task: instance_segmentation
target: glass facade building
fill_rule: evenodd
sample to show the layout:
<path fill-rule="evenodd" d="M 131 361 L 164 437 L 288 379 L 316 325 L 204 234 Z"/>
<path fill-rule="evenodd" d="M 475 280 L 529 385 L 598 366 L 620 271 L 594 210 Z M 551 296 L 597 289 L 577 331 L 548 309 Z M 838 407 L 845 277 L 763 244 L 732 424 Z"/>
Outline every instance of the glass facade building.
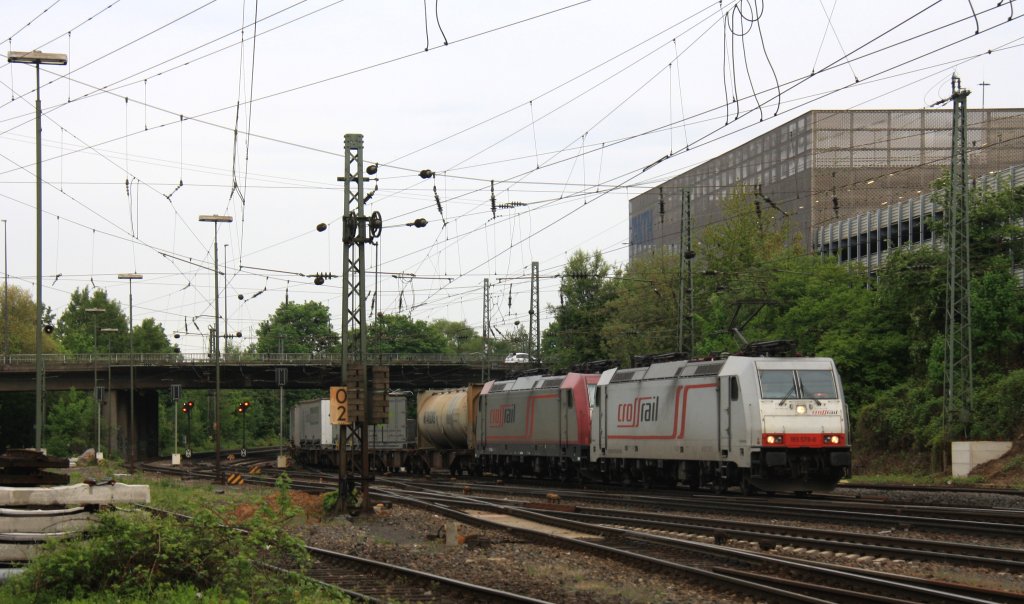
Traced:
<path fill-rule="evenodd" d="M 948 171 L 951 163 L 952 113 L 950 109 L 921 109 L 913 110 L 886 110 L 810 111 L 742 145 L 681 174 L 630 199 L 629 212 L 630 258 L 663 247 L 678 251 L 680 243 L 681 202 L 684 191 L 690 191 L 694 242 L 698 246 L 704 228 L 724 219 L 723 202 L 733 194 L 750 197 L 752 212 L 757 198 L 762 213 L 784 215 L 810 252 L 819 244 L 814 241 L 821 227 L 915 198 L 931 190 L 933 182 Z M 1024 109 L 968 109 L 967 147 L 969 151 L 968 170 L 972 179 L 1024 163 Z"/>

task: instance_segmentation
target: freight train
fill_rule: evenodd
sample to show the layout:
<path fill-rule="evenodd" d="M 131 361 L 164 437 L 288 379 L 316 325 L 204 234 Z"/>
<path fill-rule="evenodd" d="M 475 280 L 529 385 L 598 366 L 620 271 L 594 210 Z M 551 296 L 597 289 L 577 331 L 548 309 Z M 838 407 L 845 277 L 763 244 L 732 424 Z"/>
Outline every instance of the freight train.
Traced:
<path fill-rule="evenodd" d="M 402 468 L 410 472 L 490 473 L 505 477 L 528 476 L 645 484 L 673 484 L 722 492 L 734 486 L 746 493 L 783 491 L 804 492 L 828 490 L 851 472 L 850 423 L 839 374 L 831 358 L 812 358 L 731 356 L 715 360 L 659 362 L 642 367 L 609 369 L 601 373 L 570 373 L 559 376 L 526 376 L 453 390 L 421 392 L 417 404 L 415 445 L 411 432 L 403 433 L 373 452 L 379 469 Z M 336 447 L 336 436 L 321 430 L 319 443 L 295 435 L 297 411 L 293 411 L 293 440 L 302 461 L 308 461 L 308 450 L 320 451 L 323 459 Z M 393 411 L 405 421 L 404 407 L 393 396 Z M 325 405 L 316 416 L 326 421 Z"/>

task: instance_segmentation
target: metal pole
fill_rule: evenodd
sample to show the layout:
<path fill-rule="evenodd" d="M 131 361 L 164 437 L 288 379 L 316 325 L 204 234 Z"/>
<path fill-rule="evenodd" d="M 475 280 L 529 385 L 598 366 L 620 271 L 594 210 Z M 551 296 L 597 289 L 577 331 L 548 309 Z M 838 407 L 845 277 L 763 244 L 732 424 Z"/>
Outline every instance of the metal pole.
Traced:
<path fill-rule="evenodd" d="M 220 373 L 220 349 L 219 342 L 220 338 L 219 327 L 220 316 L 219 303 L 219 267 L 218 248 L 219 244 L 218 235 L 218 223 L 224 222 L 228 223 L 233 221 L 233 216 L 215 215 L 199 215 L 200 222 L 214 222 L 214 262 L 213 266 L 214 278 L 214 295 L 215 311 L 212 342 L 211 347 L 213 351 L 215 363 L 215 381 L 213 419 L 215 442 L 215 482 L 222 484 L 223 480 L 220 461 L 221 451 L 221 440 L 219 415 Z"/>
<path fill-rule="evenodd" d="M 133 304 L 132 285 L 133 279 L 129 279 L 129 300 L 130 314 L 129 323 L 130 345 L 130 416 L 129 437 L 131 441 L 130 448 L 130 472 L 134 473 L 135 469 L 136 453 L 136 440 L 134 412 L 134 352 L 133 329 Z"/>
<path fill-rule="evenodd" d="M 100 403 L 100 398 L 98 388 L 98 374 L 96 358 L 98 353 L 97 318 L 94 314 L 94 342 L 93 355 L 94 377 L 94 398 L 96 402 L 97 416 L 96 429 L 97 427 L 97 436 L 96 440 L 97 446 L 97 452 L 99 451 L 100 437 L 100 416 L 101 412 Z"/>
<path fill-rule="evenodd" d="M 225 340 L 225 351 L 227 352 L 228 348 L 227 344 L 230 332 L 228 330 L 228 295 L 227 272 L 227 267 L 228 259 L 227 255 L 229 243 L 224 244 L 225 252 L 225 263 L 224 268 L 225 278 L 224 301 L 224 308 L 223 333 Z"/>
<path fill-rule="evenodd" d="M 130 448 L 130 461 L 129 465 L 130 471 L 134 473 L 135 469 L 136 455 L 136 432 L 134 414 L 134 359 L 133 316 L 133 294 L 132 283 L 134 280 L 143 278 L 143 275 L 136 273 L 122 273 L 118 275 L 118 279 L 127 279 L 129 282 L 129 310 L 130 314 L 129 321 L 130 351 L 129 359 L 130 375 L 130 416 L 129 437 L 131 441 Z"/>
<path fill-rule="evenodd" d="M 36 100 L 35 104 L 36 116 L 36 192 L 37 196 L 36 217 L 36 320 L 35 341 L 36 349 L 35 353 L 36 369 L 36 395 L 35 399 L 36 407 L 35 445 L 36 449 L 42 449 L 42 440 L 44 419 L 43 414 L 43 385 L 42 336 L 43 307 L 42 296 L 42 191 L 41 158 L 41 112 L 40 89 L 40 66 L 36 63 Z"/>
<path fill-rule="evenodd" d="M 219 312 L 219 279 L 218 274 L 219 270 L 218 249 L 218 226 L 215 222 L 214 231 L 215 235 L 214 252 L 215 320 L 214 324 L 215 332 L 214 344 L 215 364 L 214 424 L 215 444 L 215 483 L 223 483 L 220 461 L 221 447 L 219 413 L 220 375 L 220 369 L 219 326 L 218 322 Z"/>
<path fill-rule="evenodd" d="M 9 346 L 10 340 L 9 317 L 9 307 L 8 294 L 9 290 L 8 283 L 8 277 L 7 230 L 7 220 L 3 218 L 4 236 L 4 314 L 3 320 L 4 322 L 4 345 L 3 349 L 4 359 L 4 364 L 8 363 L 7 359 L 10 353 Z"/>
<path fill-rule="evenodd" d="M 107 386 L 104 394 L 105 402 L 109 402 L 110 390 L 111 392 L 112 374 L 111 360 L 112 352 L 112 343 L 111 334 L 120 331 L 116 328 L 103 328 L 101 331 L 107 334 L 108 340 L 108 356 L 107 361 L 108 369 Z M 101 431 L 100 427 L 101 423 L 98 418 L 97 426 L 98 434 L 98 448 L 97 453 L 101 453 Z M 100 410 L 100 416 L 102 416 L 102 407 Z"/>

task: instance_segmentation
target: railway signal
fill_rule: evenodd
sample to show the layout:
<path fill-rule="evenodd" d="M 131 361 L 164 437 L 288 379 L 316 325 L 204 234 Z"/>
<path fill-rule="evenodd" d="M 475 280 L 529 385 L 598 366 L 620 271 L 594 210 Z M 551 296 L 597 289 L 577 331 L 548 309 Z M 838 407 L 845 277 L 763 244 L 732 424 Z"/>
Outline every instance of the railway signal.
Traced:
<path fill-rule="evenodd" d="M 240 456 L 244 458 L 247 454 L 246 447 L 246 420 L 245 422 L 246 412 L 250 409 L 251 401 L 243 401 L 238 407 L 236 411 L 242 416 L 242 447 L 240 451 Z"/>
<path fill-rule="evenodd" d="M 189 400 L 182 405 L 181 412 L 186 415 L 188 419 L 185 446 L 185 454 L 186 458 L 191 458 L 191 452 L 190 448 L 191 438 L 191 419 L 194 406 L 194 401 Z"/>

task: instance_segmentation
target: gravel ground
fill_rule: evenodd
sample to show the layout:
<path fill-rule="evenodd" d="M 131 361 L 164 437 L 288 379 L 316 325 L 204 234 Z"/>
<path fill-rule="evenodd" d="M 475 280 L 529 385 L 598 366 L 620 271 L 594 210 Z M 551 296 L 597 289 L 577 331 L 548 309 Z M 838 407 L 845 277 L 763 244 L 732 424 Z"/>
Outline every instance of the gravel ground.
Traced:
<path fill-rule="evenodd" d="M 461 525 L 459 533 L 464 539 L 464 544 L 446 545 L 444 535 L 446 519 L 424 511 L 403 506 L 396 506 L 370 514 L 301 527 L 297 532 L 309 545 L 371 558 L 552 602 L 566 603 L 753 602 L 748 598 L 718 594 L 681 576 L 674 580 L 613 561 L 588 555 L 535 544 L 528 544 L 505 532 Z"/>
<path fill-rule="evenodd" d="M 379 505 L 373 513 L 321 522 L 311 513 L 310 523 L 295 529 L 309 545 L 372 558 L 528 596 L 542 600 L 561 603 L 754 602 L 746 596 L 718 593 L 679 574 L 675 579 L 595 556 L 526 542 L 507 532 L 461 525 L 458 530 L 464 543 L 446 546 L 446 519 L 421 510 L 397 505 L 386 509 Z M 846 556 L 782 547 L 774 553 L 800 558 L 829 561 L 851 566 L 946 580 L 967 582 L 1013 592 L 1024 591 L 1024 575 L 983 569 L 967 570 L 940 562 L 918 562 L 859 556 Z M 868 497 L 883 496 L 906 503 L 935 504 L 980 507 L 1024 508 L 1024 498 L 1002 495 L 916 492 L 883 492 L 866 489 L 852 493 Z M 1000 540 L 960 536 L 957 541 L 992 543 Z M 887 532 L 874 527 L 843 527 L 852 532 Z M 903 533 L 899 536 L 932 538 L 936 535 Z M 1000 545 L 1021 548 L 1021 543 L 1012 541 Z"/>

